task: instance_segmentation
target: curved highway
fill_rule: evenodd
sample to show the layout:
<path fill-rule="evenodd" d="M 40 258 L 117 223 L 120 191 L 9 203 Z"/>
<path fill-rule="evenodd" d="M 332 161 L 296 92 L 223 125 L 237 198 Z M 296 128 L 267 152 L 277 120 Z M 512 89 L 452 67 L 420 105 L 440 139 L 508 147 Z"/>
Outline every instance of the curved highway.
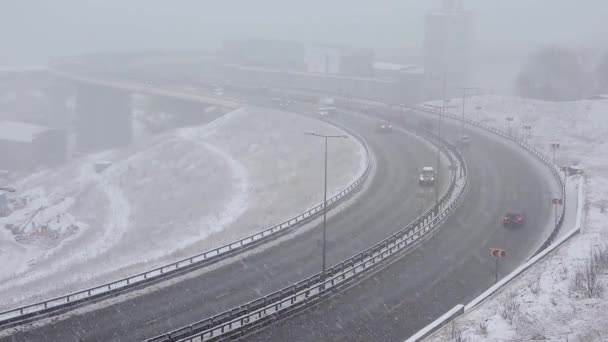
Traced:
<path fill-rule="evenodd" d="M 154 336 L 234 307 L 313 275 L 321 269 L 321 226 L 318 220 L 313 223 L 313 227 L 300 233 L 296 236 L 236 260 L 187 277 L 183 280 L 159 289 L 147 291 L 142 295 L 105 306 L 97 304 L 100 308 L 79 313 L 69 313 L 59 319 L 50 319 L 48 324 L 30 327 L 2 339 L 8 341 L 134 341 Z M 436 153 L 425 143 L 412 136 L 396 130 L 391 134 L 379 134 L 376 130 L 377 120 L 336 113 L 332 118 L 359 133 L 367 142 L 375 159 L 374 174 L 357 199 L 344 208 L 328 217 L 327 265 L 332 265 L 366 248 L 398 230 L 411 221 L 420 213 L 420 200 L 416 195 L 419 189 L 417 179 L 420 166 L 436 164 Z M 431 205 L 433 196 L 429 195 L 426 205 Z"/>
<path fill-rule="evenodd" d="M 466 129 L 472 141 L 464 153 L 469 169 L 469 188 L 461 205 L 445 222 L 437 234 L 410 254 L 349 289 L 289 319 L 278 322 L 246 338 L 255 341 L 402 341 L 459 303 L 467 303 L 494 283 L 494 260 L 489 255 L 489 248 L 505 248 L 508 254 L 500 266 L 500 274 L 505 275 L 526 260 L 540 245 L 548 233 L 544 227 L 551 222 L 552 210 L 550 203 L 552 182 L 543 171 L 541 164 L 498 138 L 476 129 Z M 528 222 L 524 228 L 508 229 L 502 227 L 501 220 L 506 210 L 521 210 L 527 213 Z M 460 125 L 448 120 L 447 133 L 454 139 L 460 131 Z"/>

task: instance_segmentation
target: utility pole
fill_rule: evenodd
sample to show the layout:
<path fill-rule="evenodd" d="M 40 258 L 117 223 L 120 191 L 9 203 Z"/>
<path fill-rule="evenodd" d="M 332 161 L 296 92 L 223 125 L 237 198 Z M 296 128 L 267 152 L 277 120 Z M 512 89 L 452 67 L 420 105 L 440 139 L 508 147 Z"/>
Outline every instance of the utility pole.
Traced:
<path fill-rule="evenodd" d="M 327 207 L 327 179 L 328 157 L 328 138 L 348 138 L 348 135 L 328 135 L 320 134 L 312 132 L 308 132 L 305 134 L 309 135 L 319 137 L 324 139 L 325 149 L 324 156 L 324 191 L 323 214 L 323 224 L 322 247 L 322 279 L 325 279 L 326 265 L 326 227 L 327 219 L 326 221 Z"/>

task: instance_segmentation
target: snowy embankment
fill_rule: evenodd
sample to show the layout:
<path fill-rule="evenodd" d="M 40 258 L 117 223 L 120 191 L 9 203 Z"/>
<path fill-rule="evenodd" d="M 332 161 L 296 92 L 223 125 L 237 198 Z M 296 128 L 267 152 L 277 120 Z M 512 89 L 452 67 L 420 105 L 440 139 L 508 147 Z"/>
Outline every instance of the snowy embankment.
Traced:
<path fill-rule="evenodd" d="M 586 194 L 581 233 L 518 277 L 489 299 L 448 325 L 431 337 L 428 341 L 528 341 L 535 340 L 558 341 L 608 341 L 608 230 L 606 209 L 608 188 L 608 100 L 589 100 L 556 103 L 494 96 L 481 96 L 467 100 L 468 113 L 474 112 L 474 118 L 495 126 L 507 129 L 506 117 L 514 117 L 511 127 L 512 132 L 524 138 L 527 133 L 531 144 L 552 156 L 551 143 L 558 142 L 560 147 L 556 152 L 557 165 L 577 165 L 583 168 L 586 176 L 585 190 Z M 563 233 L 575 227 L 570 219 L 563 228 Z M 576 177 L 568 177 L 569 186 L 575 185 Z M 453 105 L 462 105 L 458 100 L 451 100 Z M 524 126 L 532 126 L 528 133 Z M 568 208 L 569 216 L 574 208 Z"/>
<path fill-rule="evenodd" d="M 0 267 L 0 310 L 85 288 L 172 262 L 189 255 L 223 245 L 294 216 L 322 201 L 323 177 L 323 141 L 303 133 L 313 131 L 331 134 L 344 134 L 334 127 L 317 120 L 284 112 L 245 108 L 230 113 L 204 126 L 178 129 L 153 138 L 145 148 L 110 151 L 84 157 L 60 168 L 37 173 L 12 183 L 20 192 L 10 196 L 11 215 L 0 219 L 0 256 L 3 261 Z M 329 148 L 329 193 L 338 192 L 360 175 L 365 166 L 365 151 L 359 143 L 353 138 L 334 141 Z M 102 172 L 95 172 L 94 163 L 100 160 L 112 162 L 111 166 Z"/>

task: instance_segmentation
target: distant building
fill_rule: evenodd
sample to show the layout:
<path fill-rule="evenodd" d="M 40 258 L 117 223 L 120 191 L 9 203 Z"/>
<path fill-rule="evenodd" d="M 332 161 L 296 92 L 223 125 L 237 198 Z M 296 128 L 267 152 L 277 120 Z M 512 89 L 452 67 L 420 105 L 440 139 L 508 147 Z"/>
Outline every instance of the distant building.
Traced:
<path fill-rule="evenodd" d="M 372 65 L 374 57 L 373 50 L 352 48 L 343 46 L 323 44 L 308 44 L 292 41 L 257 39 L 249 39 L 245 40 L 234 40 L 224 42 L 223 53 L 225 62 L 232 64 L 249 67 L 276 69 L 288 71 L 296 71 L 337 75 L 368 77 L 373 75 Z"/>
<path fill-rule="evenodd" d="M 472 67 L 474 36 L 474 18 L 473 13 L 464 9 L 463 0 L 443 0 L 442 9 L 429 11 L 426 16 L 424 58 L 424 68 L 425 72 L 424 83 L 424 97 L 428 99 L 442 99 L 445 82 L 446 96 L 452 97 L 458 93 L 458 87 L 471 86 L 472 78 Z"/>
<path fill-rule="evenodd" d="M 359 49 L 340 46 L 315 44 L 307 47 L 305 59 L 306 71 L 313 73 L 326 73 L 332 75 L 340 75 L 351 76 L 368 77 L 373 75 L 374 52 L 370 49 Z"/>
<path fill-rule="evenodd" d="M 64 162 L 66 158 L 66 148 L 67 142 L 65 130 L 53 129 L 21 122 L 11 121 L 0 121 L 0 169 L 5 170 L 30 170 L 39 165 L 51 165 Z"/>
<path fill-rule="evenodd" d="M 246 39 L 244 40 L 235 40 L 225 41 L 223 47 L 224 58 L 226 62 L 251 67 L 260 67 L 273 68 L 287 70 L 304 70 L 305 66 L 304 62 L 305 48 L 302 43 L 291 41 L 260 39 Z"/>

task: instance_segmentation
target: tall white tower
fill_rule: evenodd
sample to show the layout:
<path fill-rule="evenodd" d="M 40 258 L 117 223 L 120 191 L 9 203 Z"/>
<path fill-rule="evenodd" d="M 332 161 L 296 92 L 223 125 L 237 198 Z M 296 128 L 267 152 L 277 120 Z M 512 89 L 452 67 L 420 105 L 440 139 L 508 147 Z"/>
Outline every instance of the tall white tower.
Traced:
<path fill-rule="evenodd" d="M 472 65 L 474 42 L 474 17 L 472 12 L 464 10 L 463 0 L 442 0 L 442 9 L 427 11 L 425 31 L 425 57 L 424 61 L 425 67 L 424 92 L 426 99 L 442 99 L 445 87 L 446 97 L 453 97 L 459 92 L 458 88 L 471 86 L 472 78 Z"/>

